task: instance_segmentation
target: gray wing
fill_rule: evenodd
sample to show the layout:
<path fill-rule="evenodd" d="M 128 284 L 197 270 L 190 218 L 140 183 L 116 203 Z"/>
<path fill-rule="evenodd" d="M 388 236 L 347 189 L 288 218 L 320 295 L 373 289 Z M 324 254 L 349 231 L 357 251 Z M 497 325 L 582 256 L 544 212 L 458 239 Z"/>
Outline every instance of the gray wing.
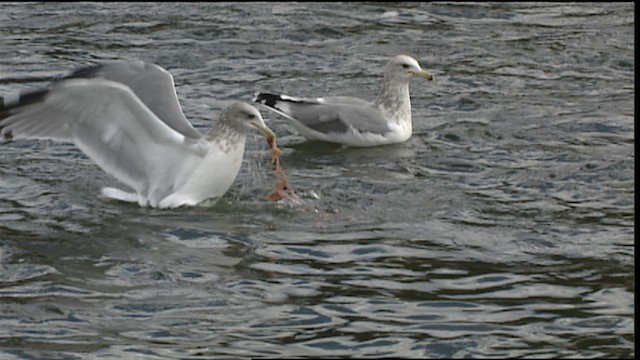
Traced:
<path fill-rule="evenodd" d="M 288 118 L 292 118 L 307 127 L 322 133 L 341 133 L 346 132 L 351 128 L 364 132 L 379 134 L 386 134 L 389 130 L 388 122 L 380 111 L 375 108 L 367 101 L 351 97 L 302 98 L 265 93 L 258 93 L 253 100 Z"/>
<path fill-rule="evenodd" d="M 208 148 L 204 139 L 193 140 L 172 129 L 149 110 L 129 88 L 119 83 L 102 79 L 71 79 L 58 82 L 48 89 L 32 93 L 17 104 L 8 106 L 0 105 L 0 135 L 5 138 L 32 138 L 49 139 L 73 142 L 105 171 L 142 194 L 159 197 L 180 186 L 205 155 Z"/>
<path fill-rule="evenodd" d="M 201 133 L 193 127 L 191 123 L 186 119 L 181 108 L 178 100 L 172 75 L 160 66 L 142 61 L 124 61 L 101 65 L 77 70 L 63 79 L 86 78 L 102 78 L 120 83 L 129 87 L 154 114 L 173 129 L 188 137 L 195 139 L 202 137 Z"/>

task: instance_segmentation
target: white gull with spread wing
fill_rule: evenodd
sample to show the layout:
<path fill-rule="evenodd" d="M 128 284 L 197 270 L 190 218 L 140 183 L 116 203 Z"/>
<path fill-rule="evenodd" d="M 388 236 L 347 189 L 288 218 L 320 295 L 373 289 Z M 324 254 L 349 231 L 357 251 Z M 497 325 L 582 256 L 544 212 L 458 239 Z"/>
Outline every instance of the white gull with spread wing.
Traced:
<path fill-rule="evenodd" d="M 134 190 L 130 192 L 112 188 L 104 188 L 101 193 L 107 197 L 124 201 L 138 202 L 141 207 L 168 208 L 198 204 L 206 200 L 216 201 L 226 193 L 238 174 L 244 153 L 246 133 L 251 128 L 256 128 L 266 137 L 274 136 L 273 132 L 266 126 L 258 110 L 246 103 L 235 103 L 225 108 L 218 120 L 206 134 L 202 134 L 187 121 L 179 104 L 171 74 L 157 65 L 139 61 L 127 61 L 81 69 L 45 88 L 24 93 L 11 101 L 4 97 L 0 106 L 0 137 L 7 139 L 33 138 L 72 142 L 106 172 Z"/>

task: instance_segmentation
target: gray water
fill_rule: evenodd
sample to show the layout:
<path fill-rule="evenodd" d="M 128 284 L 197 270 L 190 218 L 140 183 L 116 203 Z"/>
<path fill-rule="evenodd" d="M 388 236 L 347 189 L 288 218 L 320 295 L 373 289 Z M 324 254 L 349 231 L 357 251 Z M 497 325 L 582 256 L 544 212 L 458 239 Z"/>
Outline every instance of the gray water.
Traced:
<path fill-rule="evenodd" d="M 26 140 L 0 143 L 0 359 L 182 359 L 304 356 L 373 357 L 635 357 L 634 306 L 635 139 L 634 134 L 634 3 L 385 3 L 114 3 L 0 3 L 0 91 L 4 93 L 40 87 L 79 67 L 120 59 L 143 59 L 166 67 L 174 76 L 182 108 L 198 129 L 207 129 L 223 107 L 236 100 L 249 101 L 255 91 L 268 90 L 303 96 L 354 95 L 371 100 L 377 93 L 386 59 L 400 53 L 415 56 L 437 81 L 412 81 L 414 135 L 405 143 L 366 150 L 307 142 L 274 114 L 260 110 L 279 138 L 288 179 L 304 201 L 300 204 L 271 203 L 265 199 L 275 183 L 264 138 L 251 134 L 241 173 L 221 202 L 214 206 L 157 211 L 98 198 L 100 187 L 118 185 L 71 144 Z"/>

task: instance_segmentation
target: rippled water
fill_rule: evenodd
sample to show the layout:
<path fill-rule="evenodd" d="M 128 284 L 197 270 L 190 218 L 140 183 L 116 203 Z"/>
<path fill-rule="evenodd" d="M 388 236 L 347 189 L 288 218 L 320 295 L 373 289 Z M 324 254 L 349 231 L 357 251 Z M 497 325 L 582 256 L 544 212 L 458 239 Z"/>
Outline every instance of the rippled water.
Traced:
<path fill-rule="evenodd" d="M 518 3 L 162 3 L 0 3 L 0 86 L 3 93 L 41 86 L 78 67 L 111 60 L 139 58 L 161 64 L 173 73 L 184 112 L 202 129 L 232 100 L 250 100 L 255 90 L 273 90 L 298 95 L 356 95 L 371 99 L 376 95 L 386 59 L 400 53 L 414 55 L 436 78 L 436 82 L 412 82 L 414 135 L 407 143 L 371 149 L 352 149 L 306 142 L 275 115 L 261 111 L 279 136 L 289 180 L 306 201 L 295 207 L 266 201 L 274 182 L 265 141 L 253 134 L 239 179 L 217 206 L 161 211 L 107 201 L 96 197 L 100 186 L 117 184 L 72 145 L 41 141 L 0 142 L 0 358 L 10 359 L 142 358 L 146 359 L 281 356 L 432 357 L 631 357 L 635 356 L 634 309 L 634 161 L 634 3 Z"/>

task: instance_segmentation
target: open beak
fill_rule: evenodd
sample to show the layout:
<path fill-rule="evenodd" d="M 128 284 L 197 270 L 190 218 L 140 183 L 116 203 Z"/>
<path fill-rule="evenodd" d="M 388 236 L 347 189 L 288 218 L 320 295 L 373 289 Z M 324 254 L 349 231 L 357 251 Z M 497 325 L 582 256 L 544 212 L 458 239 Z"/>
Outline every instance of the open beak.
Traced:
<path fill-rule="evenodd" d="M 421 77 L 425 79 L 430 81 L 434 80 L 434 78 L 432 74 L 425 70 L 419 70 L 421 71 L 414 72 L 412 71 L 411 73 L 412 75 L 417 77 Z"/>
<path fill-rule="evenodd" d="M 251 123 L 265 138 L 270 139 L 274 139 L 276 136 L 274 132 L 269 128 L 266 125 L 257 123 Z"/>

